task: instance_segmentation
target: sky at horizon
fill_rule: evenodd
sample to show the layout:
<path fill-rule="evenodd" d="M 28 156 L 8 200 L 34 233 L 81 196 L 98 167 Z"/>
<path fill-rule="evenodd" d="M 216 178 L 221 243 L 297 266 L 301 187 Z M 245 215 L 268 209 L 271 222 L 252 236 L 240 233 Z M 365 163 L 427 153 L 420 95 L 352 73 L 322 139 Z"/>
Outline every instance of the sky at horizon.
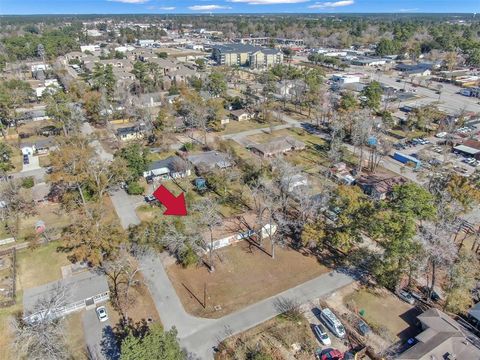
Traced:
<path fill-rule="evenodd" d="M 0 0 L 0 15 L 54 14 L 130 14 L 139 13 L 143 14 L 188 13 L 293 13 L 471 13 L 480 12 L 480 0 L 464 0 L 455 2 L 451 0 L 348 0 L 328 1 L 306 0 Z"/>

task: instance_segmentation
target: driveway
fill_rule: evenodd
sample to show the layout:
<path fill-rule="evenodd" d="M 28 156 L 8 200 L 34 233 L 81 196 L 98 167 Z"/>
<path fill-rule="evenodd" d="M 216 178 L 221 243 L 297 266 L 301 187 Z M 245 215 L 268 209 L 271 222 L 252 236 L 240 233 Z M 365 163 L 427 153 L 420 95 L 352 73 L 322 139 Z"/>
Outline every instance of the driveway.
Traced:
<path fill-rule="evenodd" d="M 104 161 L 112 161 L 113 159 L 113 155 L 105 151 L 103 147 L 98 140 L 93 140 L 89 143 L 92 145 L 96 152 L 99 158 Z M 81 129 L 82 134 L 87 135 L 91 135 L 95 132 L 90 124 L 86 122 L 82 124 Z"/>
<path fill-rule="evenodd" d="M 86 310 L 83 314 L 82 320 L 85 340 L 87 351 L 87 358 L 90 360 L 117 360 L 119 357 L 119 352 L 113 337 L 113 331 L 109 320 L 102 322 L 99 321 L 96 314 L 95 309 L 90 310 Z"/>
<path fill-rule="evenodd" d="M 137 215 L 135 209 L 143 200 L 141 196 L 131 196 L 126 193 L 124 189 L 118 189 L 120 190 L 115 190 L 110 193 L 110 196 L 116 212 L 120 220 L 120 222 L 123 228 L 126 229 L 131 225 L 136 225 L 140 223 L 140 220 Z"/>
<path fill-rule="evenodd" d="M 20 172 L 27 172 L 37 170 L 41 168 L 39 164 L 39 157 L 37 156 L 29 156 L 29 164 L 23 164 L 22 171 Z"/>

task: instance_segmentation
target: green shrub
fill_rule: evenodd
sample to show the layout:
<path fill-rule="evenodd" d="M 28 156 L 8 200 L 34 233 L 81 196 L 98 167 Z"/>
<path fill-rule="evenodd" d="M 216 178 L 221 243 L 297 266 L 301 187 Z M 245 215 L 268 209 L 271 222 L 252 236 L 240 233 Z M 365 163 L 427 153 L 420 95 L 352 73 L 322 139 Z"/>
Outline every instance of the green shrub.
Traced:
<path fill-rule="evenodd" d="M 192 151 L 194 148 L 194 144 L 189 142 L 187 144 L 186 142 L 183 146 L 184 150 L 187 151 Z"/>
<path fill-rule="evenodd" d="M 143 194 L 145 190 L 144 187 L 137 182 L 136 181 L 132 181 L 128 183 L 127 184 L 127 193 L 130 195 L 139 195 Z"/>
<path fill-rule="evenodd" d="M 178 261 L 183 265 L 181 266 L 186 267 L 197 264 L 199 259 L 198 255 L 195 252 L 190 245 L 185 246 L 185 247 L 178 251 L 177 255 Z"/>
<path fill-rule="evenodd" d="M 28 189 L 33 187 L 35 185 L 33 177 L 27 177 L 23 179 L 22 182 L 21 186 Z"/>

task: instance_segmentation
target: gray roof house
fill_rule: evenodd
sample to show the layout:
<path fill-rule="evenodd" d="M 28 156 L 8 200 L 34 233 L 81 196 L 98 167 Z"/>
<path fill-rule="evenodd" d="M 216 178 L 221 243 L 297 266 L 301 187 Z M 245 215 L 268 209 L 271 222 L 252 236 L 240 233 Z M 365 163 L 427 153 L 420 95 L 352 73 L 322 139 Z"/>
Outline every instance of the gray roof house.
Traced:
<path fill-rule="evenodd" d="M 458 323 L 447 315 L 435 308 L 431 308 L 417 317 L 422 326 L 423 332 L 416 336 L 417 343 L 398 356 L 397 359 L 408 360 L 422 360 L 443 359 L 447 360 L 474 359 L 480 359 L 480 349 L 468 341 L 462 329 Z"/>
<path fill-rule="evenodd" d="M 186 177 L 191 175 L 191 171 L 187 162 L 181 158 L 177 156 L 171 156 L 165 159 L 152 162 L 149 166 L 147 170 L 142 174 L 146 178 L 153 178 L 151 177 L 160 178 L 163 180 L 167 180 Z"/>
<path fill-rule="evenodd" d="M 75 275 L 37 287 L 24 290 L 23 304 L 25 320 L 33 322 L 44 319 L 48 319 L 53 320 L 79 310 L 93 308 L 98 304 L 109 300 L 109 287 L 105 276 L 90 271 L 86 271 Z M 56 305 L 46 307 L 46 304 L 54 304 Z"/>
<path fill-rule="evenodd" d="M 187 156 L 187 160 L 194 165 L 197 170 L 202 169 L 213 170 L 211 169 L 217 168 L 224 169 L 232 166 L 232 162 L 229 155 L 224 153 L 212 150 L 213 151 L 209 151 L 197 154 L 194 154 Z"/>
<path fill-rule="evenodd" d="M 259 155 L 263 157 L 268 157 L 273 156 L 291 151 L 297 150 L 301 150 L 305 149 L 306 145 L 302 142 L 290 136 L 286 136 L 284 137 L 279 137 L 274 139 L 269 142 L 262 144 L 255 144 L 251 146 L 251 150 Z"/>

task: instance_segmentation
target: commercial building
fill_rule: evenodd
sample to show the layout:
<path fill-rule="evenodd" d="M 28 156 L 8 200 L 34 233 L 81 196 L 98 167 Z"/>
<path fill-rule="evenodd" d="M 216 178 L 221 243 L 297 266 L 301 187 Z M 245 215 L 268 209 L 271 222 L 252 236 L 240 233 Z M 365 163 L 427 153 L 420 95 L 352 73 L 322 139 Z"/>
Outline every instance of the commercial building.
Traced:
<path fill-rule="evenodd" d="M 212 55 L 213 59 L 220 65 L 235 66 L 249 66 L 253 68 L 263 68 L 283 63 L 283 55 L 282 51 L 275 49 L 259 47 L 247 44 L 236 44 L 226 44 L 213 46 Z"/>

